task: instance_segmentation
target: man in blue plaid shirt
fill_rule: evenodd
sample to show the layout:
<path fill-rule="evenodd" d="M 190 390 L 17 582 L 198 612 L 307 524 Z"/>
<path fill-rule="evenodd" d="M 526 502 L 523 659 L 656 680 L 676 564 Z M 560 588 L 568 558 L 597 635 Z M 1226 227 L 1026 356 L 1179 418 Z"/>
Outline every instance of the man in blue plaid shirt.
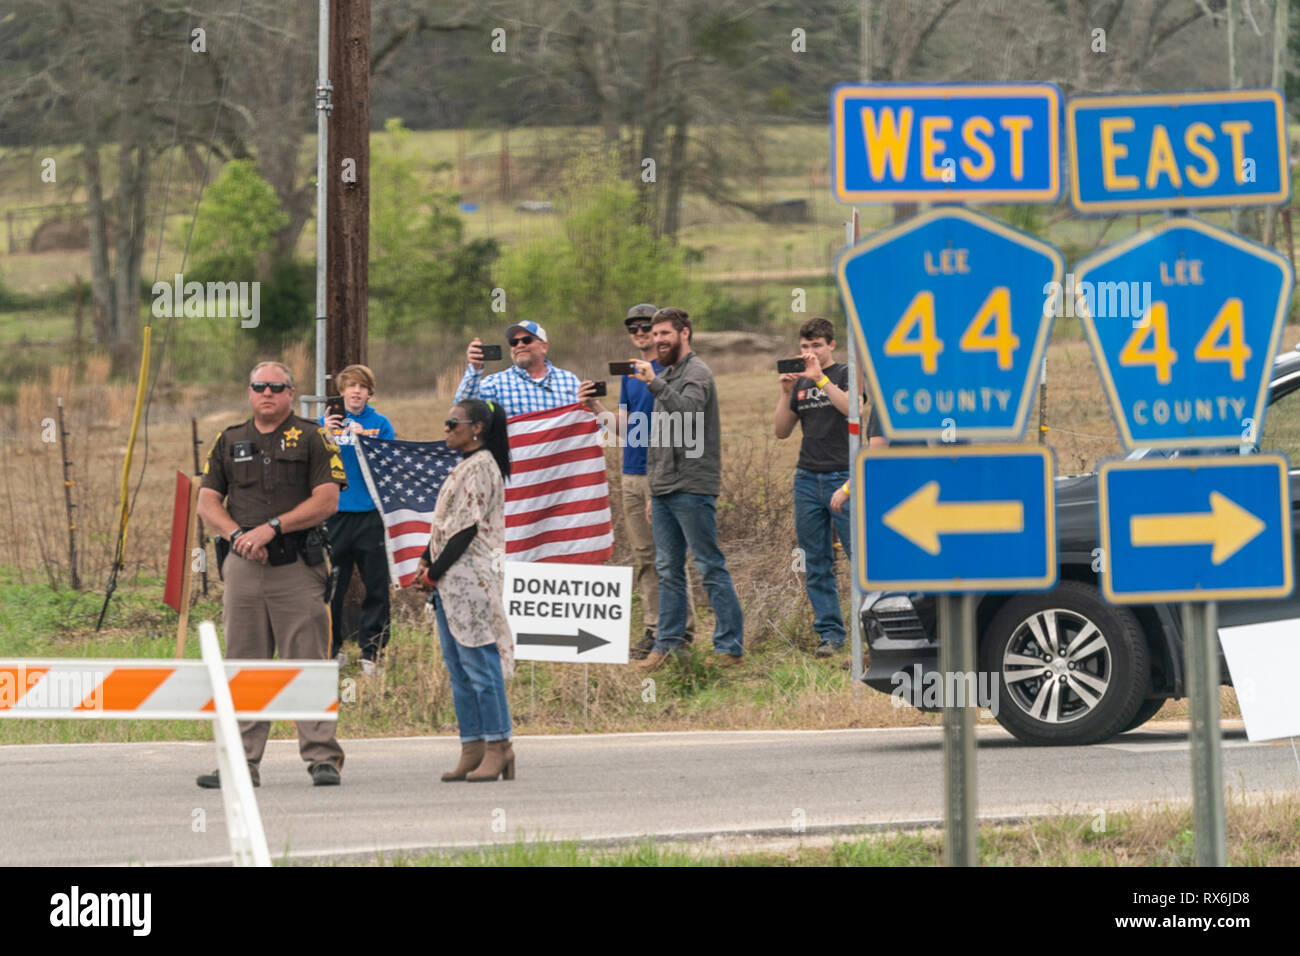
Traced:
<path fill-rule="evenodd" d="M 526 413 L 550 409 L 576 403 L 591 393 L 593 383 L 579 380 L 573 372 L 553 366 L 547 359 L 548 343 L 545 329 L 533 320 L 508 326 L 505 335 L 511 350 L 512 367 L 484 377 L 480 338 L 475 337 L 467 348 L 468 366 L 454 396 L 456 402 L 474 398 L 501 404 L 507 418 Z"/>

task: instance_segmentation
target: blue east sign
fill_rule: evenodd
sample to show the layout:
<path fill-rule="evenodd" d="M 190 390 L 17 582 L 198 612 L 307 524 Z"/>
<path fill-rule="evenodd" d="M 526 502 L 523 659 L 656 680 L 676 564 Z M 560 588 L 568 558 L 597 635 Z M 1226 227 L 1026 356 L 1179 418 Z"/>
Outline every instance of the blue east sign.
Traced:
<path fill-rule="evenodd" d="M 1076 97 L 1067 102 L 1066 119 L 1072 205 L 1083 213 L 1109 213 L 1287 203 L 1290 192 L 1284 99 L 1276 89 Z"/>
<path fill-rule="evenodd" d="M 1007 590 L 1049 590 L 1058 579 L 1052 456 L 1047 448 L 1026 446 L 951 447 L 861 450 L 856 463 L 854 494 L 863 494 L 862 506 L 858 511 L 860 547 L 855 555 L 860 584 L 866 590 L 923 590 L 934 594 Z"/>
<path fill-rule="evenodd" d="M 1061 93 L 1053 84 L 948 84 L 944 85 L 844 84 L 832 88 L 830 109 L 832 190 L 842 203 L 899 202 L 1052 202 L 1060 196 L 1060 137 Z"/>
<path fill-rule="evenodd" d="M 1099 510 L 1103 592 L 1110 602 L 1125 604 L 1183 601 L 1285 598 L 1292 592 L 1294 581 L 1290 491 L 1287 460 L 1279 454 L 1251 456 L 1198 456 L 1180 460 L 1152 459 L 1104 462 L 1099 474 Z"/>
<path fill-rule="evenodd" d="M 1037 375 L 1055 314 L 1046 308 L 1049 288 L 1058 287 L 1065 266 L 1059 250 L 1041 240 L 963 208 L 934 209 L 879 233 L 843 253 L 837 265 L 839 288 L 876 405 L 877 416 L 887 438 L 901 440 L 1018 440 L 1024 433 Z"/>
<path fill-rule="evenodd" d="M 1269 373 L 1279 342 L 1293 284 L 1291 263 L 1277 252 L 1195 218 L 1177 216 L 1082 260 L 1062 295 L 1082 320 L 1125 447 L 1222 448 L 1254 443 L 1263 428 Z"/>

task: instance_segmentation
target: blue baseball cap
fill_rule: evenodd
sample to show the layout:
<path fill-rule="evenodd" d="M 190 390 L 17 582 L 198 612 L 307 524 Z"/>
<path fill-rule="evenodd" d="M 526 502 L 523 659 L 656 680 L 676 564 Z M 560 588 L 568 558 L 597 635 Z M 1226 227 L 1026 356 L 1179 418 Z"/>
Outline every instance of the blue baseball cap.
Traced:
<path fill-rule="evenodd" d="M 514 324 L 506 328 L 505 335 L 507 343 L 516 330 L 521 330 L 544 342 L 548 341 L 545 329 L 538 323 L 532 320 Z"/>

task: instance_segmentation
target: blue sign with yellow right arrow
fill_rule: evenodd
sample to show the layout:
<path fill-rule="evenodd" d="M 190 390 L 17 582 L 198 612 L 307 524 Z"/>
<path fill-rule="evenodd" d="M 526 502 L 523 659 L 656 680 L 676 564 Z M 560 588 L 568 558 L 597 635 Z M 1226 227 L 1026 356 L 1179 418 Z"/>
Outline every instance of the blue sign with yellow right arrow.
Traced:
<path fill-rule="evenodd" d="M 1281 454 L 1189 457 L 1176 460 L 1113 461 L 1102 464 L 1099 475 L 1100 540 L 1102 549 L 1102 588 L 1107 599 L 1116 604 L 1287 597 L 1294 585 L 1291 502 L 1287 460 Z"/>

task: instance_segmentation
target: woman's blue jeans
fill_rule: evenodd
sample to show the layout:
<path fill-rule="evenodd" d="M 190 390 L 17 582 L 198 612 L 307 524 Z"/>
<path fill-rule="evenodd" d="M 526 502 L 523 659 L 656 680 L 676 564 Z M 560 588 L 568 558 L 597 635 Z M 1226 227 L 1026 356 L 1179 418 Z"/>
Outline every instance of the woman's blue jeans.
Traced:
<path fill-rule="evenodd" d="M 475 647 L 467 647 L 458 643 L 452 635 L 440 600 L 435 591 L 435 607 L 437 627 L 443 657 L 449 673 L 455 712 L 462 742 L 507 740 L 511 737 L 511 722 L 498 649 L 494 643 Z"/>

